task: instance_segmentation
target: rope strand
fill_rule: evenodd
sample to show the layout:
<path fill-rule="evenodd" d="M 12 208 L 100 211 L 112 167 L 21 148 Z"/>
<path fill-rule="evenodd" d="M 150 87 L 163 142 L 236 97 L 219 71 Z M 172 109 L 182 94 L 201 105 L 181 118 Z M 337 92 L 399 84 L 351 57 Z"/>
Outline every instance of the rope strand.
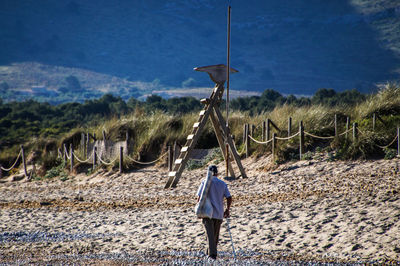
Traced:
<path fill-rule="evenodd" d="M 1 167 L 1 171 L 2 170 L 6 172 L 9 172 L 10 171 L 14 168 L 18 161 L 22 153 L 22 151 L 21 149 L 17 157 L 17 158 L 12 166 L 9 168 L 8 169 Z"/>
<path fill-rule="evenodd" d="M 168 154 L 168 152 L 166 152 L 157 159 L 153 161 L 149 162 L 141 162 L 134 159 L 127 155 L 126 157 L 131 161 L 133 161 L 135 163 L 145 165 L 149 165 L 154 163 L 158 161 L 164 157 L 164 156 Z"/>

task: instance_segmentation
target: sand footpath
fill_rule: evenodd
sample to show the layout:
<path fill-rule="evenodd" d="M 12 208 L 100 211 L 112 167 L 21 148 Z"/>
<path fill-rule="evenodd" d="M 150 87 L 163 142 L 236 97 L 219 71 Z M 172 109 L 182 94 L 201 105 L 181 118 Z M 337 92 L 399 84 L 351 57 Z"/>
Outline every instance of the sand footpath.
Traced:
<path fill-rule="evenodd" d="M 177 260 L 203 260 L 206 243 L 201 221 L 195 217 L 193 210 L 196 200 L 195 191 L 206 174 L 204 169 L 185 171 L 176 189 L 164 190 L 168 169 L 154 166 L 121 175 L 114 173 L 100 171 L 90 176 L 80 174 L 63 181 L 57 179 L 40 181 L 12 181 L 8 179 L 0 180 L 0 263 L 77 262 L 98 264 L 141 263 L 161 264 Z M 288 163 L 271 169 L 269 157 L 243 159 L 249 178 L 227 181 L 234 200 L 231 213 L 230 223 L 233 240 L 238 257 L 233 263 L 250 259 L 254 263 L 272 261 L 368 262 L 400 262 L 400 159 L 367 161 L 333 162 L 323 159 Z M 219 249 L 221 263 L 232 259 L 232 247 L 225 222 L 222 228 Z"/>

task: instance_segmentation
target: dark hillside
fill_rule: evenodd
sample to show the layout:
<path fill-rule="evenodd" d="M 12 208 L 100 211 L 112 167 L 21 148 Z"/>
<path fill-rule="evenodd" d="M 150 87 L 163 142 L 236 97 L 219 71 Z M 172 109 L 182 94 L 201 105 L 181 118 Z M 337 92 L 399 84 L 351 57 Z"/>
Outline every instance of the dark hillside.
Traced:
<path fill-rule="evenodd" d="M 78 68 L 127 79 L 131 81 L 150 82 L 156 80 L 162 87 L 198 87 L 211 85 L 207 77 L 191 70 L 196 66 L 225 62 L 226 3 L 222 1 L 155 1 L 108 1 L 104 0 L 70 1 L 2 0 L 0 4 L 0 65 L 31 61 L 48 65 Z M 232 1 L 232 65 L 240 71 L 231 82 L 234 89 L 262 91 L 267 88 L 272 88 L 283 93 L 312 94 L 319 88 L 332 88 L 338 91 L 356 88 L 364 92 L 371 90 L 375 83 L 399 78 L 400 33 L 398 29 L 400 17 L 400 3 L 396 1 L 361 1 L 357 0 L 317 1 L 289 1 Z M 2 73 L 0 80 L 8 82 L 9 75 Z M 21 88 L 20 84 L 15 84 L 15 88 Z"/>

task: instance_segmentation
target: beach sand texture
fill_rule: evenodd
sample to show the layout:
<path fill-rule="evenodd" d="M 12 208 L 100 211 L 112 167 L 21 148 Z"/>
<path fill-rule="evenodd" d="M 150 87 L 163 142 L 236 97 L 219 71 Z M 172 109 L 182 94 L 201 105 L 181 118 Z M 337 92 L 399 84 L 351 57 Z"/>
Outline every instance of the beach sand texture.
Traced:
<path fill-rule="evenodd" d="M 206 175 L 206 168 L 184 172 L 177 188 L 164 190 L 168 169 L 154 166 L 121 175 L 115 173 L 100 171 L 92 175 L 79 174 L 65 181 L 57 179 L 38 181 L 13 181 L 9 178 L 0 180 L 0 263 L 18 263 L 55 262 L 99 264 L 139 263 L 162 264 L 187 260 L 200 263 L 206 259 L 204 252 L 206 245 L 204 230 L 200 220 L 195 217 L 193 209 L 196 202 L 195 194 L 200 182 Z M 219 247 L 220 263 L 239 263 L 250 259 L 253 264 L 278 261 L 351 262 L 400 262 L 400 159 L 364 161 L 330 161 L 326 159 L 292 162 L 272 168 L 269 156 L 242 160 L 249 178 L 226 181 L 233 197 L 230 225 L 238 260 L 232 260 L 232 249 L 226 223 L 222 225 Z M 225 168 L 221 163 L 220 172 Z"/>

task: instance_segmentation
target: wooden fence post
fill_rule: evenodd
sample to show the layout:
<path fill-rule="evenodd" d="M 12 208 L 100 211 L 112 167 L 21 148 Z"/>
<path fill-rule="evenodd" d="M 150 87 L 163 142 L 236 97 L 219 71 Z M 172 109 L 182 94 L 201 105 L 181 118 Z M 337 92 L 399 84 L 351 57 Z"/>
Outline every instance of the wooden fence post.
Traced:
<path fill-rule="evenodd" d="M 96 167 L 97 161 L 97 148 L 95 145 L 93 152 L 93 171 Z"/>
<path fill-rule="evenodd" d="M 373 113 L 373 118 L 372 125 L 373 131 L 375 131 L 376 123 L 376 113 Z"/>
<path fill-rule="evenodd" d="M 21 145 L 22 163 L 23 161 L 24 173 L 25 177 L 26 177 L 28 176 L 26 164 L 24 149 L 23 145 Z"/>
<path fill-rule="evenodd" d="M 72 142 L 70 145 L 70 170 L 71 174 L 73 172 L 74 162 L 74 148 Z"/>
<path fill-rule="evenodd" d="M 267 142 L 270 138 L 270 119 L 268 118 L 266 122 L 266 140 Z"/>
<path fill-rule="evenodd" d="M 80 148 L 80 152 L 81 150 L 82 154 L 85 154 L 85 135 L 82 131 L 81 135 Z"/>
<path fill-rule="evenodd" d="M 173 161 L 173 155 L 172 146 L 168 146 L 168 168 L 170 173 L 172 171 Z"/>
<path fill-rule="evenodd" d="M 272 136 L 272 157 L 273 161 L 275 160 L 275 156 L 276 144 L 276 133 L 274 132 Z"/>
<path fill-rule="evenodd" d="M 299 126 L 299 138 L 300 142 L 299 147 L 299 152 L 300 160 L 302 159 L 302 155 L 304 151 L 303 152 L 304 140 L 304 132 L 303 121 L 300 121 Z"/>
<path fill-rule="evenodd" d="M 126 144 L 126 148 L 127 150 L 126 152 L 128 155 L 129 151 L 129 133 L 130 132 L 126 131 L 126 139 L 125 140 Z"/>
<path fill-rule="evenodd" d="M 292 117 L 289 117 L 288 122 L 288 137 L 290 137 L 292 133 L 291 134 L 292 130 Z"/>
<path fill-rule="evenodd" d="M 353 123 L 353 141 L 356 141 L 358 138 L 358 133 L 357 129 L 358 125 L 357 123 Z"/>
<path fill-rule="evenodd" d="M 85 159 L 87 159 L 89 156 L 89 152 L 90 136 L 88 132 L 86 135 L 86 141 L 85 146 L 86 144 L 86 148 L 85 157 L 86 155 Z"/>
<path fill-rule="evenodd" d="M 67 150 L 65 142 L 63 145 L 63 157 L 65 163 L 67 160 Z"/>
<path fill-rule="evenodd" d="M 347 141 L 348 138 L 348 133 L 350 126 L 350 119 L 351 118 L 347 117 L 346 122 L 346 134 L 345 135 Z"/>
<path fill-rule="evenodd" d="M 249 156 L 250 143 L 249 132 L 249 124 L 246 124 L 246 158 L 250 157 Z"/>
<path fill-rule="evenodd" d="M 334 119 L 334 125 L 335 137 L 338 137 L 338 125 L 337 114 L 335 114 Z"/>
<path fill-rule="evenodd" d="M 120 146 L 119 155 L 119 174 L 122 174 L 123 172 L 123 148 L 124 147 Z"/>
<path fill-rule="evenodd" d="M 263 121 L 262 124 L 262 141 L 265 141 L 266 139 L 266 121 Z"/>
<path fill-rule="evenodd" d="M 3 169 L 2 171 L 2 166 L 0 163 L 0 179 L 3 178 L 3 172 L 2 174 Z"/>
<path fill-rule="evenodd" d="M 244 123 L 243 126 L 243 144 L 245 144 L 247 138 L 246 135 L 246 123 Z"/>
<path fill-rule="evenodd" d="M 398 125 L 397 130 L 397 143 L 398 157 L 400 157 L 400 128 Z"/>

